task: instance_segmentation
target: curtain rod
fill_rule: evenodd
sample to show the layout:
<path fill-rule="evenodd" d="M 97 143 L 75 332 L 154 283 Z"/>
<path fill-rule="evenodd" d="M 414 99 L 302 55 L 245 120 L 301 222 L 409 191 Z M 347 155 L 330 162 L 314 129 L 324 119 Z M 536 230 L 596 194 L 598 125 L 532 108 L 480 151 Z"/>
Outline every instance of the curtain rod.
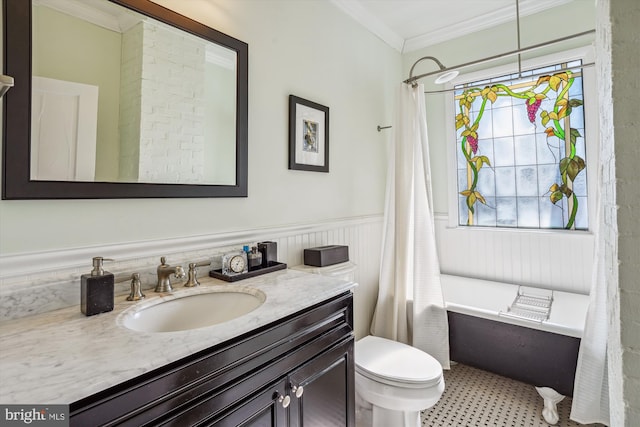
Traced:
<path fill-rule="evenodd" d="M 594 29 L 567 36 L 541 43 L 492 56 L 450 67 L 447 67 L 443 70 L 438 70 L 418 75 L 419 76 L 411 76 L 407 79 L 403 83 L 410 84 L 424 77 L 439 74 L 443 72 L 479 64 L 526 52 L 544 47 L 571 39 L 584 36 L 595 33 L 595 29 Z"/>
<path fill-rule="evenodd" d="M 517 78 L 536 77 L 548 75 L 552 73 L 559 73 L 572 70 L 588 68 L 594 66 L 595 66 L 595 62 L 587 63 L 575 66 L 562 68 L 557 70 L 540 72 L 525 76 L 521 77 L 505 77 L 504 79 L 489 81 L 485 84 L 490 85 L 503 82 L 511 81 Z M 435 94 L 452 92 L 457 91 L 462 89 L 459 86 L 458 88 L 452 87 L 454 88 L 444 89 L 440 90 L 424 91 L 425 94 Z M 488 79 L 480 79 L 480 81 L 490 80 Z M 525 70 L 524 72 L 533 71 L 531 70 Z"/>
<path fill-rule="evenodd" d="M 591 63 L 582 64 L 578 66 L 572 67 L 568 67 L 552 71 L 555 73 L 578 69 L 582 69 L 591 67 L 595 65 L 595 62 L 589 62 Z M 462 89 L 460 88 L 451 88 L 447 89 L 428 91 L 424 91 L 425 94 L 438 94 L 452 92 L 457 91 Z M 488 84 L 492 84 L 509 81 L 513 80 L 515 78 L 511 77 L 498 80 L 488 82 Z M 544 72 L 541 72 L 532 74 L 524 77 L 536 77 L 550 74 L 548 70 Z M 377 125 L 377 131 L 380 132 L 383 130 L 392 128 L 392 126 L 383 126 Z M 525 70 L 524 72 L 533 71 L 531 70 Z"/>

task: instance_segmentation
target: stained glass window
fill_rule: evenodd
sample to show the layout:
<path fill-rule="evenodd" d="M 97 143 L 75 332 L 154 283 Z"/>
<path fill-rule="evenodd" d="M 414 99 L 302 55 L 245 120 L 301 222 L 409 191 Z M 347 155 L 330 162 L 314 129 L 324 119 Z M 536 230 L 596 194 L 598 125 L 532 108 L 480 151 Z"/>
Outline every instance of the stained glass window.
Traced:
<path fill-rule="evenodd" d="M 585 134 L 581 61 L 574 61 L 512 75 L 508 75 L 462 85 L 455 87 L 456 140 L 459 225 L 497 227 L 588 230 Z"/>

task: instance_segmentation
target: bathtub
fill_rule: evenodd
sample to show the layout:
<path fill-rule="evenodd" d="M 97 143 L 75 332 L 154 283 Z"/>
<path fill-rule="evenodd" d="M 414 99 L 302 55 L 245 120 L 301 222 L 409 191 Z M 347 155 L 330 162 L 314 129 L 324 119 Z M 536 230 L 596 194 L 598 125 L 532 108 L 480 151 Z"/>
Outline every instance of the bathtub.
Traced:
<path fill-rule="evenodd" d="M 557 403 L 566 396 L 572 396 L 579 346 L 583 331 L 589 300 L 587 295 L 519 286 L 512 284 L 447 275 L 441 275 L 441 282 L 449 320 L 450 354 L 451 360 L 499 374 L 535 386 L 544 401 L 543 415 L 547 423 L 554 424 L 558 422 Z M 524 292 L 552 296 L 547 318 L 534 320 L 520 316 L 509 310 L 518 294 Z"/>

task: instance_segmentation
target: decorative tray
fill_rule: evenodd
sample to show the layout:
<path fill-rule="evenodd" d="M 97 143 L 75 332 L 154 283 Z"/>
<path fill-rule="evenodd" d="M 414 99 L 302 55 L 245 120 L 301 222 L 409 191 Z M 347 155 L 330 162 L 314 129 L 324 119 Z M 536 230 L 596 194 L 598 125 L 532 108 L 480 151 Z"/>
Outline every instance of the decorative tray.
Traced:
<path fill-rule="evenodd" d="M 255 270 L 249 271 L 245 273 L 241 273 L 230 275 L 222 274 L 222 269 L 212 270 L 209 272 L 209 276 L 222 280 L 229 282 L 233 282 L 253 277 L 287 268 L 287 264 L 273 261 L 271 261 L 269 265 Z"/>

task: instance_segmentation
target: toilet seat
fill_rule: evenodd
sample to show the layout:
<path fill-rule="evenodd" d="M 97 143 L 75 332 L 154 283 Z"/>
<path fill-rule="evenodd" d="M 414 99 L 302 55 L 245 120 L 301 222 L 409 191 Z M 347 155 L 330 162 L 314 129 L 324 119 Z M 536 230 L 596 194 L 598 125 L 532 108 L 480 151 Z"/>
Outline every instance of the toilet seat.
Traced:
<path fill-rule="evenodd" d="M 430 355 L 420 350 L 405 344 L 383 338 L 372 336 L 366 336 L 355 343 L 355 367 L 357 373 L 374 381 L 401 388 L 427 388 L 439 384 L 442 379 L 442 368 L 439 362 Z"/>

